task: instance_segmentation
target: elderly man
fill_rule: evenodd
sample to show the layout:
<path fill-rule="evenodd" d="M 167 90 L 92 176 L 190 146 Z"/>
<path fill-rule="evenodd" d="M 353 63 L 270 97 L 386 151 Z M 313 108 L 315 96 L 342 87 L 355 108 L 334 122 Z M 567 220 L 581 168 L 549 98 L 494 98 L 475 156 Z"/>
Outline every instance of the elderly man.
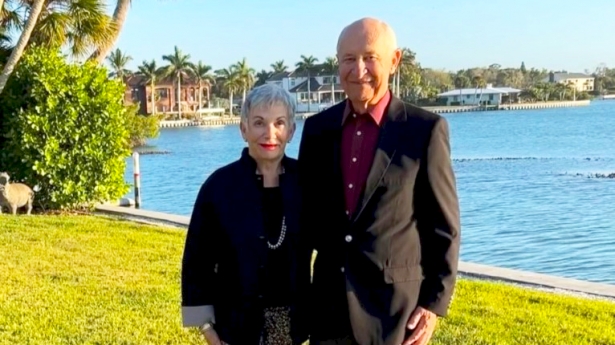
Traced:
<path fill-rule="evenodd" d="M 455 177 L 451 165 L 448 126 L 445 118 L 403 102 L 392 95 L 388 88 L 389 80 L 400 63 L 401 52 L 397 47 L 394 33 L 388 25 L 378 20 L 367 18 L 353 23 L 344 29 L 339 38 L 337 50 L 341 83 L 349 99 L 307 119 L 305 124 L 299 154 L 299 173 L 303 194 L 303 224 L 306 234 L 310 234 L 318 254 L 314 266 L 311 326 L 311 344 L 426 344 L 432 336 L 438 317 L 446 314 L 452 297 L 456 278 L 460 237 L 460 219 Z"/>

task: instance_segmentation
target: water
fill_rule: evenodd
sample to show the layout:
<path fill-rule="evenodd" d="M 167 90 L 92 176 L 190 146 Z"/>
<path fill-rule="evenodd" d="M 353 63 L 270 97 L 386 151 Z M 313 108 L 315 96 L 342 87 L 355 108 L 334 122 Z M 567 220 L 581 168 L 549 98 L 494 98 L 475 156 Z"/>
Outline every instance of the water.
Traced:
<path fill-rule="evenodd" d="M 462 225 L 461 260 L 466 261 L 536 272 L 591 281 L 615 284 L 615 179 L 591 178 L 587 176 L 598 173 L 606 174 L 615 172 L 615 101 L 594 102 L 588 107 L 539 110 L 462 113 L 445 115 L 450 123 L 452 152 L 461 207 Z M 186 128 L 162 130 L 160 137 L 149 142 L 159 149 L 171 151 L 171 155 L 149 155 L 141 157 L 143 208 L 175 214 L 190 215 L 196 195 L 202 183 L 213 170 L 238 158 L 244 145 L 237 126 L 212 128 Z M 295 138 L 287 149 L 287 155 L 296 158 L 303 124 L 300 120 Z M 129 162 L 125 180 L 132 182 L 132 168 Z"/>

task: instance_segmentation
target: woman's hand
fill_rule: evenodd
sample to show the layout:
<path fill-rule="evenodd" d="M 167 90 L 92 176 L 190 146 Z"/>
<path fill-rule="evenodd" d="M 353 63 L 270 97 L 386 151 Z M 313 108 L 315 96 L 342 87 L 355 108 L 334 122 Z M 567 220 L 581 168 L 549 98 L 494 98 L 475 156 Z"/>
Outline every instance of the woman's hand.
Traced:
<path fill-rule="evenodd" d="M 205 338 L 208 344 L 209 345 L 222 345 L 226 344 L 222 342 L 219 338 L 216 332 L 213 327 L 209 327 L 209 328 L 205 330 L 201 330 L 201 332 Z"/>

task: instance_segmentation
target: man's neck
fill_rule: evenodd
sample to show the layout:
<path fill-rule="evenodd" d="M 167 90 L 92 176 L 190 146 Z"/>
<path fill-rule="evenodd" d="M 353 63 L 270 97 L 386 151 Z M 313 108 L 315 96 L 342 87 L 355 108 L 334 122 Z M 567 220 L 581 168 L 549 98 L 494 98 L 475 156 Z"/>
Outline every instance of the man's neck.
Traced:
<path fill-rule="evenodd" d="M 351 101 L 353 111 L 359 114 L 363 114 L 367 113 L 377 105 L 385 96 L 388 91 L 388 88 L 385 92 L 380 95 L 369 100 L 363 101 Z"/>

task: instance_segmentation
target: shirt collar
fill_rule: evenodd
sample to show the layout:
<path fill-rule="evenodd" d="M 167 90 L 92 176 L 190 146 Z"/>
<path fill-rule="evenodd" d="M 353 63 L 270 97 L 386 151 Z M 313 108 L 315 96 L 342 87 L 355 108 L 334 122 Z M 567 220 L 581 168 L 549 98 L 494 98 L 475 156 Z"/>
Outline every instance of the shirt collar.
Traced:
<path fill-rule="evenodd" d="M 383 98 L 375 105 L 369 109 L 368 108 L 368 113 L 377 125 L 380 125 L 384 116 L 384 113 L 391 100 L 391 94 L 389 89 L 385 94 Z M 352 105 L 349 99 L 346 100 L 346 105 L 343 116 L 342 125 L 345 124 L 350 114 L 353 114 L 354 112 Z"/>

